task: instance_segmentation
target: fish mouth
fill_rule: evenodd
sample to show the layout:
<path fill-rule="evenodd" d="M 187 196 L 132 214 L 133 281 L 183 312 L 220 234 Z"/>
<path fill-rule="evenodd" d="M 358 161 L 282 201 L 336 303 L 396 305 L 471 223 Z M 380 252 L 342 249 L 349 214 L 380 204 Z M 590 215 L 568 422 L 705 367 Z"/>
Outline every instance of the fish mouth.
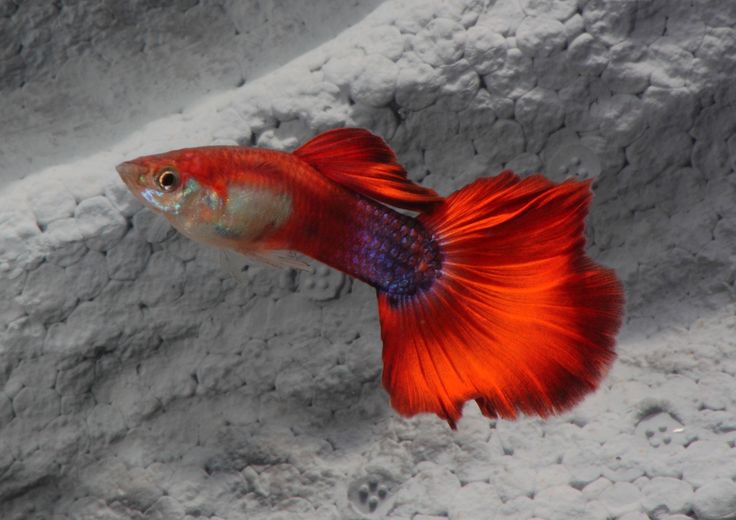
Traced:
<path fill-rule="evenodd" d="M 117 165 L 115 168 L 124 182 L 130 187 L 140 185 L 140 180 L 144 177 L 147 172 L 147 168 L 132 161 L 127 161 Z"/>

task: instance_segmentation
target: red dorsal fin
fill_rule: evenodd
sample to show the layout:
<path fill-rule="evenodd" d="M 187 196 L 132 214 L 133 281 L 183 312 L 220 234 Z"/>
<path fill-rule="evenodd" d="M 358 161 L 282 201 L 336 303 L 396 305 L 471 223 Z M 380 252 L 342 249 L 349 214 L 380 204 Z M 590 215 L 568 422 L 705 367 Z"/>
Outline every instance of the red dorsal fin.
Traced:
<path fill-rule="evenodd" d="M 403 167 L 397 163 L 395 154 L 383 139 L 364 129 L 354 128 L 341 128 L 327 131 L 315 137 L 294 151 L 295 155 L 306 162 L 329 179 L 355 192 L 395 207 L 422 212 L 428 211 L 444 199 L 433 190 L 419 185 L 407 179 L 407 174 Z"/>

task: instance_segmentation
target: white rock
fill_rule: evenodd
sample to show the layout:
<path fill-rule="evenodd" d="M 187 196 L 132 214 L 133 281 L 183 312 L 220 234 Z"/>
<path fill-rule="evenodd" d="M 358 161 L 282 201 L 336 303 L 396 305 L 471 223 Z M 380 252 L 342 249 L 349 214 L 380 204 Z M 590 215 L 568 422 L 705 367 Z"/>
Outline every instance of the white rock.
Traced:
<path fill-rule="evenodd" d="M 736 517 L 736 485 L 732 480 L 718 479 L 707 483 L 698 489 L 693 496 L 693 509 L 699 520 L 731 520 Z"/>
<path fill-rule="evenodd" d="M 580 77 L 570 66 L 569 54 L 567 52 L 554 54 L 544 59 L 533 59 L 533 70 L 536 77 L 537 75 L 537 86 L 546 89 L 557 91 L 569 85 L 571 82 Z"/>
<path fill-rule="evenodd" d="M 602 492 L 611 487 L 614 484 L 606 478 L 602 477 L 591 482 L 585 486 L 582 490 L 584 496 L 589 499 L 596 499 L 600 496 Z"/>
<path fill-rule="evenodd" d="M 181 262 L 174 257 L 162 251 L 152 254 L 141 276 L 141 281 L 144 281 L 141 295 L 141 299 L 143 303 L 150 306 L 158 304 L 160 302 L 169 302 L 173 301 L 181 295 L 183 289 L 184 279 L 184 268 Z"/>
<path fill-rule="evenodd" d="M 713 480 L 725 478 L 736 478 L 736 449 L 719 440 L 700 440 L 694 442 L 687 447 L 685 455 L 690 462 L 684 466 L 683 479 L 696 487 L 703 486 Z"/>
<path fill-rule="evenodd" d="M 453 63 L 461 58 L 465 49 L 466 33 L 463 26 L 451 20 L 444 18 L 437 18 L 432 21 L 412 39 L 412 46 L 417 55 L 428 64 L 435 67 Z"/>
<path fill-rule="evenodd" d="M 643 133 L 647 123 L 644 118 L 644 107 L 640 97 L 624 94 L 616 94 L 616 95 L 600 99 L 591 109 L 593 117 L 599 120 L 601 133 L 618 145 L 626 146 Z"/>
<path fill-rule="evenodd" d="M 653 43 L 649 48 L 651 59 L 656 61 L 657 66 L 653 67 L 650 78 L 653 85 L 668 88 L 679 88 L 684 87 L 692 81 L 691 77 L 694 64 L 694 58 L 692 54 L 679 46 L 680 42 L 670 37 L 662 37 Z"/>
<path fill-rule="evenodd" d="M 341 87 L 351 85 L 362 69 L 362 61 L 365 56 L 365 52 L 359 49 L 351 48 L 349 50 L 330 58 L 322 68 L 324 79 L 329 82 Z"/>
<path fill-rule="evenodd" d="M 534 514 L 539 517 L 551 520 L 560 520 L 572 518 L 589 518 L 592 520 L 603 520 L 607 518 L 607 512 L 599 503 L 586 501 L 581 492 L 568 486 L 557 486 L 542 490 L 534 496 Z"/>
<path fill-rule="evenodd" d="M 489 480 L 491 484 L 503 502 L 508 502 L 513 499 L 520 496 L 530 496 L 535 492 L 536 486 L 536 475 L 534 471 L 526 467 L 509 463 L 498 472 L 494 477 Z"/>
<path fill-rule="evenodd" d="M 110 248 L 105 256 L 106 267 L 110 278 L 117 280 L 134 280 L 143 270 L 151 255 L 150 246 L 146 240 L 141 236 L 141 233 L 135 230 L 130 230 L 121 240 Z"/>
<path fill-rule="evenodd" d="M 475 25 L 468 30 L 465 45 L 464 56 L 480 75 L 484 75 L 503 68 L 507 53 L 507 46 L 506 39 L 501 35 L 493 31 L 490 27 L 483 25 Z"/>
<path fill-rule="evenodd" d="M 80 300 L 90 300 L 96 297 L 101 291 L 108 281 L 107 271 L 105 265 L 106 256 L 98 252 L 90 250 L 80 261 L 73 264 L 65 269 L 65 276 L 68 278 L 67 285 L 70 289 L 70 293 Z"/>
<path fill-rule="evenodd" d="M 543 58 L 560 51 L 566 43 L 566 34 L 565 27 L 558 21 L 551 18 L 543 17 L 527 17 L 519 26 L 516 31 L 516 43 L 519 49 L 527 55 L 531 57 Z"/>
<path fill-rule="evenodd" d="M 371 39 L 359 43 L 358 47 L 363 49 L 367 55 L 374 54 L 382 55 L 393 61 L 397 60 L 403 55 L 405 44 L 405 38 L 401 33 L 398 28 L 392 25 L 382 25 L 375 28 L 371 33 Z"/>
<path fill-rule="evenodd" d="M 477 139 L 473 139 L 473 143 L 478 153 L 485 155 L 491 164 L 501 163 L 509 161 L 522 152 L 524 148 L 524 135 L 522 127 L 517 121 L 503 119 L 495 122 L 488 131 L 486 135 L 479 136 Z"/>
<path fill-rule="evenodd" d="M 685 88 L 677 88 L 673 89 L 651 86 L 642 94 L 642 102 L 644 106 L 644 116 L 649 126 L 656 128 L 662 128 L 670 126 L 681 128 L 688 128 L 692 127 L 695 110 L 695 100 L 692 92 Z"/>
<path fill-rule="evenodd" d="M 614 482 L 612 485 L 601 491 L 598 499 L 606 508 L 612 516 L 618 517 L 624 514 L 639 511 L 641 504 L 641 493 L 638 487 L 628 482 Z"/>
<path fill-rule="evenodd" d="M 651 518 L 644 513 L 640 512 L 632 512 L 624 515 L 618 518 L 620 519 L 617 520 L 648 520 Z"/>
<path fill-rule="evenodd" d="M 396 82 L 396 100 L 399 105 L 411 110 L 419 110 L 432 104 L 437 99 L 442 83 L 442 79 L 439 71 L 430 65 L 416 58 L 406 60 L 402 59 L 398 62 L 399 70 Z"/>
<path fill-rule="evenodd" d="M 167 220 L 163 216 L 145 208 L 135 214 L 132 219 L 133 229 L 137 231 L 139 235 L 144 237 L 150 243 L 159 243 L 165 240 L 173 234 L 174 230 Z"/>
<path fill-rule="evenodd" d="M 502 503 L 504 504 L 499 507 L 497 518 L 504 520 L 523 519 L 527 519 L 532 517 L 535 505 L 532 499 L 526 496 L 520 496 Z"/>
<path fill-rule="evenodd" d="M 60 413 L 60 396 L 53 389 L 34 386 L 26 386 L 19 391 L 13 398 L 13 409 L 16 415 L 21 418 L 35 418 L 42 419 L 48 422 Z"/>
<path fill-rule="evenodd" d="M 73 309 L 76 302 L 75 298 L 69 294 L 69 289 L 63 268 L 47 262 L 28 274 L 24 285 L 23 292 L 19 295 L 17 300 L 32 318 L 47 323 L 61 320 Z"/>
<path fill-rule="evenodd" d="M 529 76 L 529 72 L 532 68 L 532 59 L 516 48 L 507 48 L 507 58 L 502 68 L 492 71 L 483 77 L 488 90 L 491 94 L 506 98 L 515 99 L 519 97 L 530 90 L 534 87 L 535 80 Z"/>
<path fill-rule="evenodd" d="M 490 518 L 494 516 L 497 510 L 502 504 L 502 503 L 492 486 L 483 482 L 475 482 L 466 485 L 459 489 L 455 494 L 449 509 L 449 518 L 454 520 Z"/>
<path fill-rule="evenodd" d="M 185 510 L 181 504 L 171 497 L 167 496 L 163 496 L 147 509 L 144 516 L 145 520 L 166 520 L 172 518 L 183 518 L 185 514 Z"/>
<path fill-rule="evenodd" d="M 448 511 L 448 506 L 461 488 L 458 480 L 452 473 L 441 467 L 429 462 L 422 462 L 418 473 L 404 484 L 395 496 L 395 506 L 393 512 L 397 514 L 416 512 L 433 515 L 446 515 Z"/>
<path fill-rule="evenodd" d="M 691 485 L 681 480 L 667 477 L 655 477 L 642 487 L 642 504 L 645 510 L 650 516 L 655 517 L 660 516 L 665 513 L 686 513 L 690 510 L 693 498 L 693 490 Z"/>
<path fill-rule="evenodd" d="M 78 221 L 73 218 L 63 218 L 50 222 L 42 236 L 41 240 L 47 260 L 61 266 L 68 266 L 78 261 L 83 257 L 87 250 L 81 231 L 78 225 Z"/>
<path fill-rule="evenodd" d="M 105 196 L 97 196 L 81 201 L 77 207 L 74 213 L 80 232 L 88 247 L 100 251 L 104 251 L 120 239 L 124 235 L 127 228 L 127 222 Z"/>
<path fill-rule="evenodd" d="M 363 67 L 351 85 L 350 92 L 355 101 L 374 107 L 380 107 L 389 103 L 394 97 L 399 69 L 393 61 L 379 54 L 367 55 L 363 63 Z"/>
<path fill-rule="evenodd" d="M 522 175 L 529 175 L 542 172 L 543 168 L 542 162 L 538 155 L 530 153 L 522 153 L 509 161 L 505 164 L 505 168 L 507 168 Z"/>
<path fill-rule="evenodd" d="M 45 227 L 51 222 L 58 219 L 71 217 L 74 213 L 76 206 L 76 201 L 72 195 L 61 182 L 53 180 L 45 183 L 41 188 L 34 190 L 33 195 L 29 199 L 39 225 Z"/>
<path fill-rule="evenodd" d="M 0 395 L 0 428 L 4 428 L 11 420 L 15 414 L 12 403 L 9 397 L 3 392 Z"/>
<path fill-rule="evenodd" d="M 141 202 L 136 199 L 124 184 L 119 183 L 109 185 L 105 188 L 104 195 L 125 218 L 130 218 L 143 208 L 143 206 Z"/>
<path fill-rule="evenodd" d="M 581 15 L 576 13 L 571 17 L 564 22 L 564 24 L 567 40 L 570 42 L 579 35 L 584 32 L 584 21 Z"/>
<path fill-rule="evenodd" d="M 575 0 L 522 0 L 521 7 L 526 14 L 530 16 L 548 16 L 556 19 L 562 21 L 566 20 L 575 14 L 578 2 Z"/>
<path fill-rule="evenodd" d="M 578 36 L 570 43 L 567 54 L 572 68 L 580 74 L 591 76 L 597 76 L 605 69 L 609 61 L 608 50 L 606 46 L 601 42 L 588 33 L 583 33 Z"/>
<path fill-rule="evenodd" d="M 465 109 L 474 98 L 479 90 L 480 84 L 480 78 L 474 69 L 470 67 L 466 60 L 462 59 L 452 64 L 442 68 L 443 84 L 443 92 L 447 97 L 447 105 L 452 110 L 459 111 Z"/>
<path fill-rule="evenodd" d="M 543 467 L 537 472 L 536 476 L 535 489 L 540 490 L 557 486 L 565 486 L 569 484 L 571 478 L 569 470 L 564 466 L 560 464 L 554 464 L 554 465 Z"/>
<path fill-rule="evenodd" d="M 687 10 L 680 16 L 672 16 L 668 18 L 666 25 L 666 34 L 676 39 L 683 48 L 691 52 L 696 51 L 702 42 L 706 31 L 706 24 L 699 17 L 695 11 L 696 6 L 692 5 L 686 7 Z"/>
<path fill-rule="evenodd" d="M 588 0 L 583 9 L 582 14 L 587 31 L 608 45 L 614 45 L 624 40 L 633 29 L 633 20 L 632 11 L 636 9 L 636 5 L 629 3 L 621 3 L 611 4 L 606 0 Z"/>
<path fill-rule="evenodd" d="M 601 76 L 607 88 L 615 93 L 632 94 L 638 94 L 645 90 L 650 83 L 650 77 L 654 68 L 652 64 L 641 60 L 646 50 L 641 45 L 623 42 L 610 48 L 610 61 Z"/>
<path fill-rule="evenodd" d="M 550 90 L 537 87 L 517 99 L 515 106 L 515 119 L 522 125 L 527 141 L 527 150 L 536 153 L 540 151 L 548 135 L 555 131 L 563 124 L 564 112 L 561 107 L 556 92 Z"/>

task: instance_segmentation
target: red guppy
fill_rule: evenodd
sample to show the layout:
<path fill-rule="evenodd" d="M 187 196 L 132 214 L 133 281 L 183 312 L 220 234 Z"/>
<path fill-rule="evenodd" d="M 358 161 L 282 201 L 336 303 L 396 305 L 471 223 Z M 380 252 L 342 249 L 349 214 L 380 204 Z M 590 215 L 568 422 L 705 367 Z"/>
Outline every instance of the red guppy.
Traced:
<path fill-rule="evenodd" d="M 623 291 L 614 273 L 594 263 L 584 252 L 584 220 L 591 200 L 590 181 L 553 183 L 539 174 L 522 179 L 510 171 L 476 181 L 445 198 L 411 181 L 384 140 L 363 129 L 334 129 L 317 136 L 292 153 L 234 146 L 219 146 L 185 149 L 139 158 L 116 166 L 128 188 L 150 208 L 164 215 L 176 229 L 195 240 L 289 266 L 280 254 L 295 250 L 376 287 L 383 346 L 383 383 L 390 395 L 392 406 L 403 416 L 432 411 L 454 428 L 466 401 L 474 399 L 486 417 L 514 418 L 520 413 L 544 416 L 568 409 L 596 387 L 615 357 L 614 342 L 622 317 Z M 399 212 L 389 206 L 419 213 L 415 218 Z"/>

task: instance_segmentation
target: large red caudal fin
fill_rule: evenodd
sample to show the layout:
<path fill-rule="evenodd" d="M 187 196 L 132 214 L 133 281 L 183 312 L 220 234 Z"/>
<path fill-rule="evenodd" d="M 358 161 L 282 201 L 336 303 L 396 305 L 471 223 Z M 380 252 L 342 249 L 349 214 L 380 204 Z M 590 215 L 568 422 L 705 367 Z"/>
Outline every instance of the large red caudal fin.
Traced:
<path fill-rule="evenodd" d="M 352 128 L 341 128 L 327 131 L 315 137 L 294 151 L 294 155 L 302 159 L 326 177 L 351 190 L 378 201 L 396 207 L 420 212 L 430 210 L 443 200 L 435 191 L 408 180 L 405 169 L 396 162 L 396 156 L 383 139 L 364 129 Z"/>
<path fill-rule="evenodd" d="M 379 309 L 383 339 L 384 383 L 395 409 L 407 417 L 420 412 L 434 412 L 454 428 L 465 402 L 474 398 L 485 416 L 514 418 L 520 413 L 545 416 L 568 409 L 597 386 L 615 357 L 614 339 L 621 322 L 623 301 L 622 287 L 612 271 L 596 265 L 584 253 L 584 221 L 591 198 L 589 182 L 568 181 L 556 185 L 540 175 L 522 180 L 508 170 L 495 177 L 479 180 L 448 197 L 435 211 L 418 218 L 436 236 L 444 258 L 440 275 L 428 290 L 395 300 L 379 292 Z"/>

